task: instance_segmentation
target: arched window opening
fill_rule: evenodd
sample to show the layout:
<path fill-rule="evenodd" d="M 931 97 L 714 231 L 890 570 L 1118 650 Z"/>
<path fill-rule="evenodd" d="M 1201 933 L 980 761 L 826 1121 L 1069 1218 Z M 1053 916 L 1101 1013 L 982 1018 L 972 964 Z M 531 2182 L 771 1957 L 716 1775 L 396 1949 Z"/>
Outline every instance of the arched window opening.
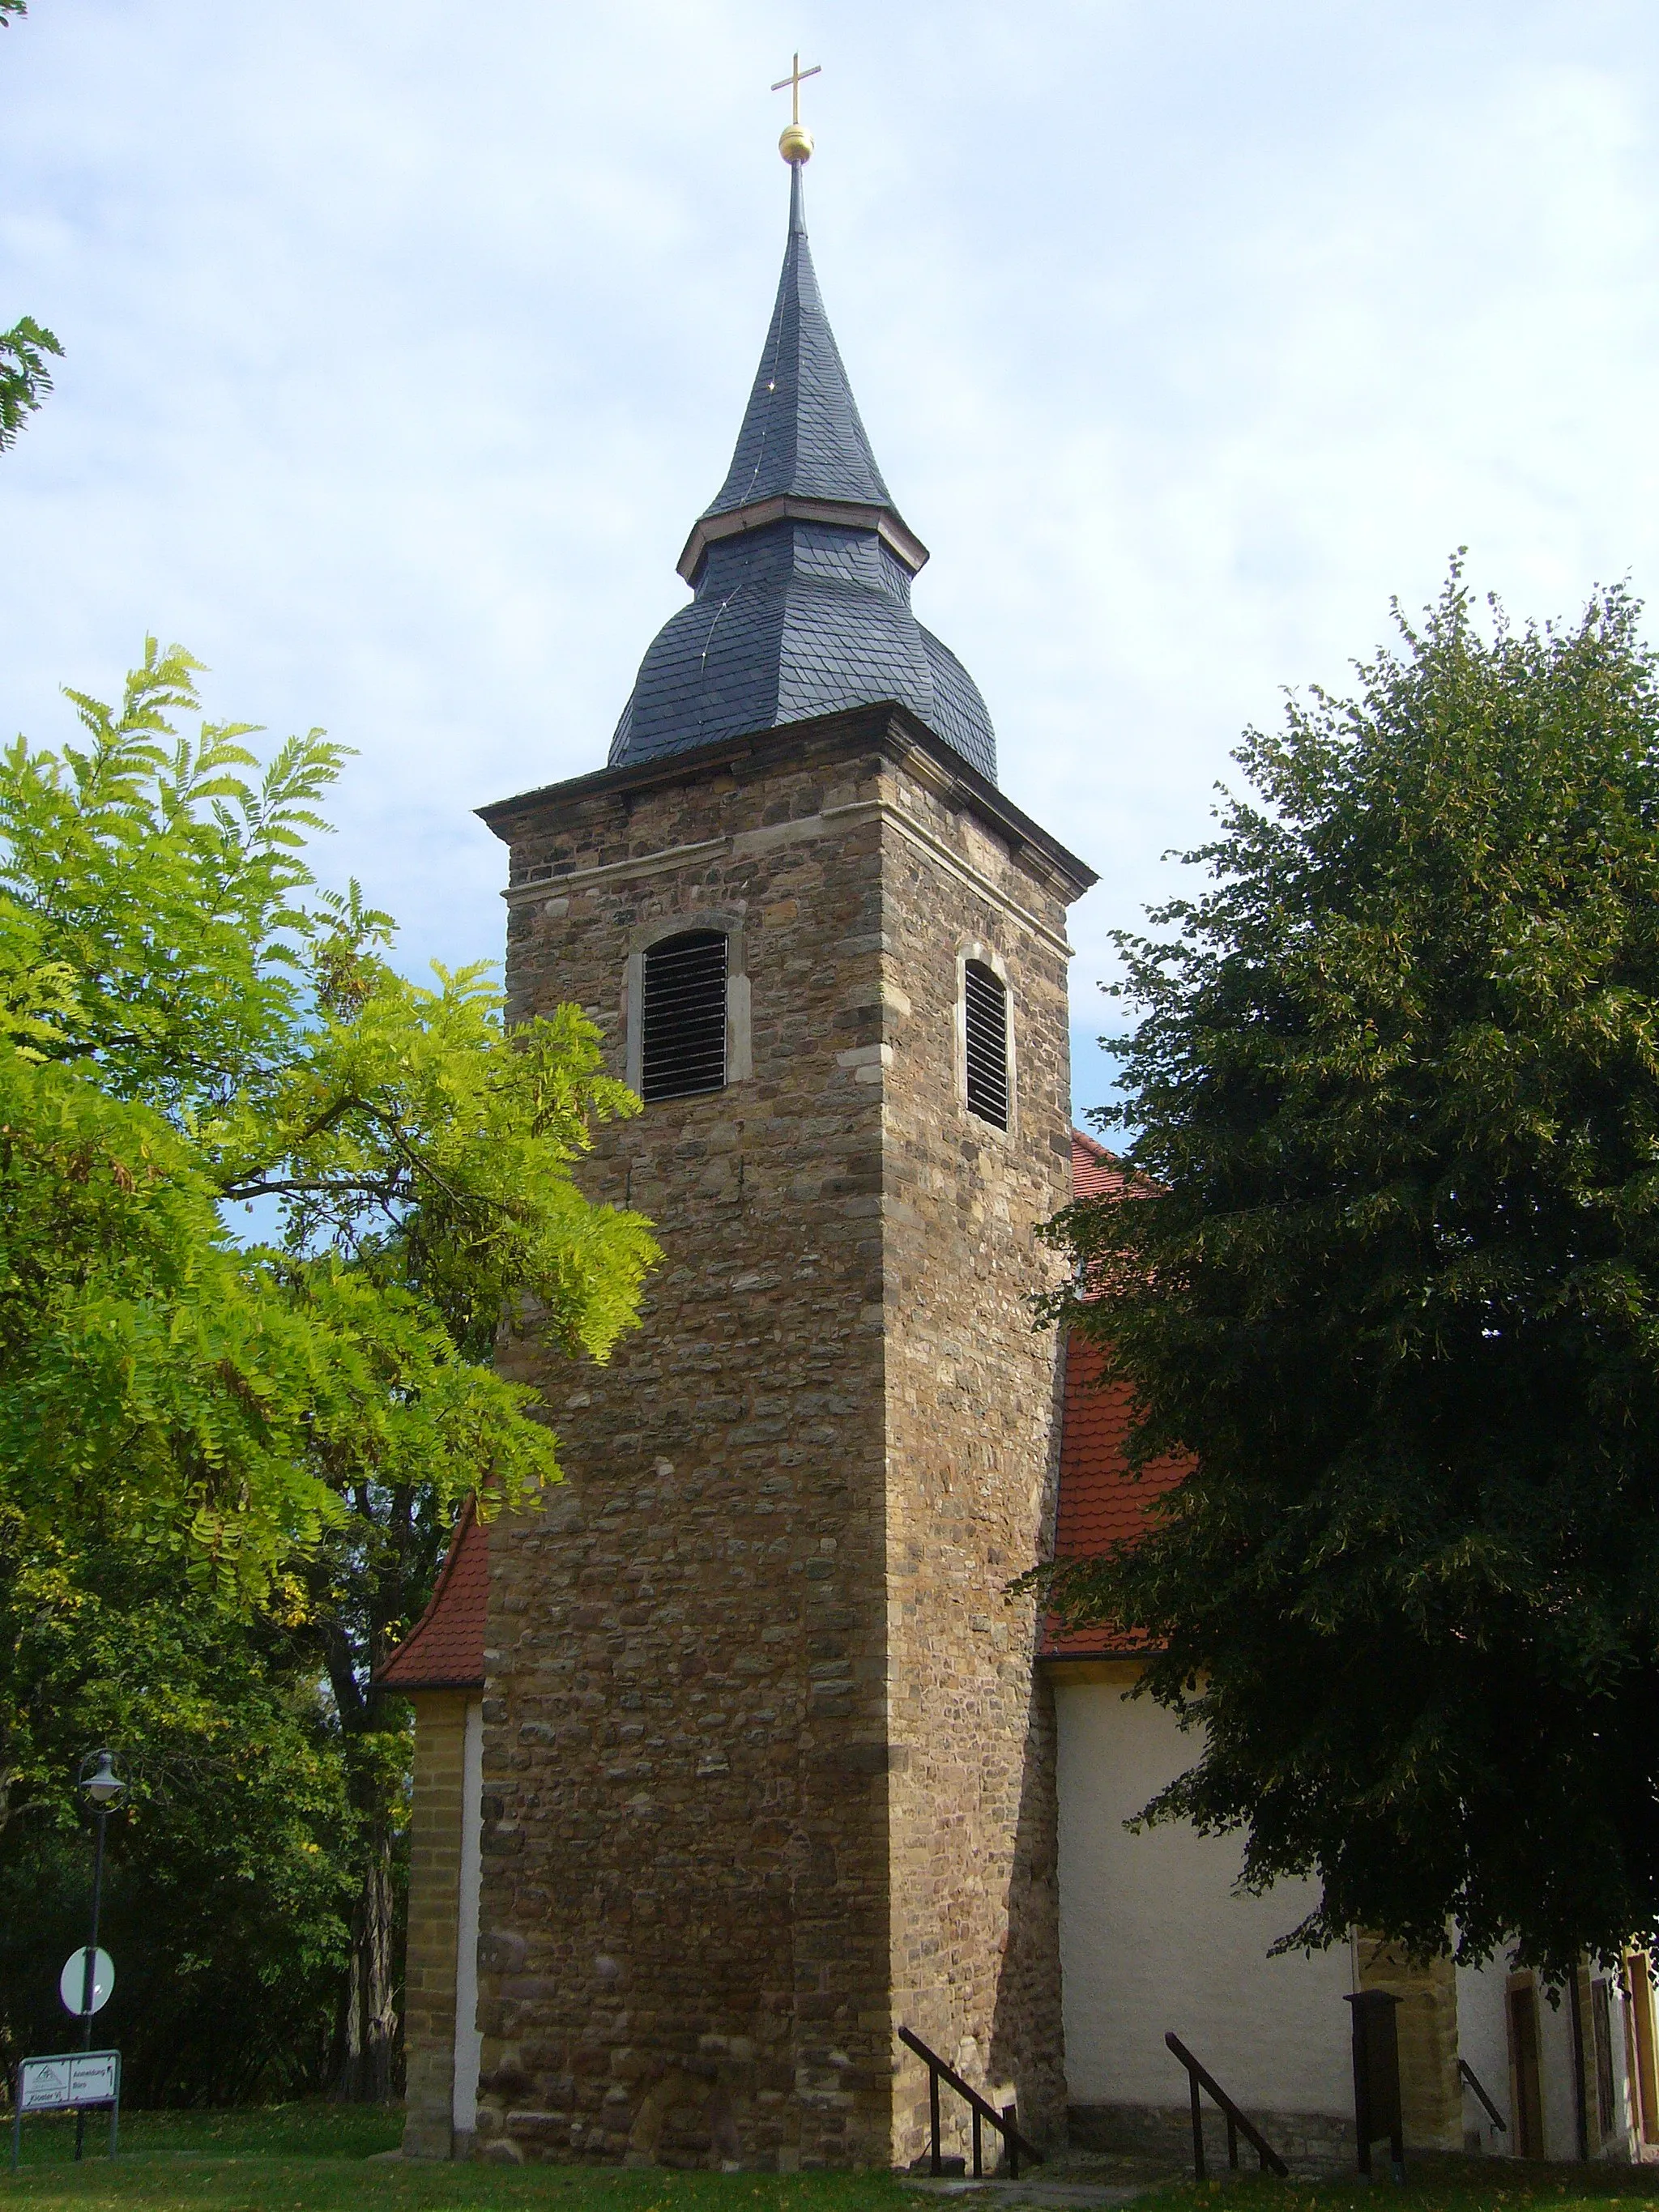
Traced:
<path fill-rule="evenodd" d="M 647 1102 L 718 1091 L 726 1083 L 727 985 L 727 939 L 724 932 L 690 931 L 659 940 L 644 952 L 641 1036 L 642 1098 Z"/>
<path fill-rule="evenodd" d="M 969 959 L 964 967 L 967 1104 L 971 1112 L 1001 1130 L 1008 1127 L 1009 1094 L 1007 996 L 1005 986 L 991 968 L 978 960 Z"/>

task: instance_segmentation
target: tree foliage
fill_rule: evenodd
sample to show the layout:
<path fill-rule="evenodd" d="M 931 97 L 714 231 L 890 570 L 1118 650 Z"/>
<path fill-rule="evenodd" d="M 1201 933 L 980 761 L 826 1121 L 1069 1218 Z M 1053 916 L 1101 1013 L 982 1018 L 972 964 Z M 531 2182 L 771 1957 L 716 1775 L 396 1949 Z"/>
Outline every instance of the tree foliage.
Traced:
<path fill-rule="evenodd" d="M 48 356 L 62 358 L 63 348 L 52 331 L 26 314 L 0 335 L 0 454 L 12 448 L 27 416 L 38 410 L 53 386 Z"/>
<path fill-rule="evenodd" d="M 317 734 L 287 743 L 256 781 L 242 726 L 207 726 L 196 741 L 177 738 L 168 717 L 194 707 L 193 662 L 150 645 L 118 710 L 70 693 L 88 741 L 53 754 L 17 741 L 0 760 L 0 1016 L 14 1042 L 0 1058 L 0 1485 L 32 1518 L 138 1544 L 187 1520 L 198 1562 L 257 1598 L 295 1549 L 313 1547 L 352 1481 L 430 1484 L 450 1504 L 472 1490 L 513 1501 L 557 1473 L 552 1435 L 532 1413 L 532 1395 L 485 1364 L 503 1320 L 599 1357 L 629 1322 L 653 1247 L 640 1218 L 584 1201 L 570 1177 L 592 1117 L 631 1110 L 630 1095 L 601 1073 L 597 1032 L 572 1008 L 505 1034 L 499 997 L 476 968 L 415 987 L 378 957 L 388 925 L 357 896 L 313 898 L 302 847 L 342 754 Z M 236 1201 L 275 1208 L 274 1241 L 246 1249 L 233 1243 L 222 1209 Z"/>
<path fill-rule="evenodd" d="M 122 2047 L 127 2094 L 139 2104 L 216 2103 L 323 2087 L 359 1875 L 360 1845 L 337 1738 L 310 1669 L 277 1622 L 251 1623 L 185 1585 L 176 1559 L 111 1546 L 78 1553 L 9 1507 L 0 1510 L 0 1701 L 9 1715 L 10 1751 L 27 1783 L 17 1814 L 0 1832 L 0 1879 L 28 1908 L 0 1915 L 0 2056 L 9 2066 L 27 2053 L 60 2047 L 65 2033 L 56 1982 L 62 1959 L 85 1939 L 91 1840 L 83 1810 L 68 1802 L 77 1763 L 90 1745 L 111 1742 L 125 1752 L 131 1782 L 110 1830 L 111 1855 L 100 1939 L 118 1960 L 117 1990 L 99 2029 Z"/>
<path fill-rule="evenodd" d="M 1632 599 L 1602 592 L 1574 627 L 1512 629 L 1494 604 L 1485 628 L 1456 568 L 1439 603 L 1360 672 L 1356 696 L 1292 698 L 1281 732 L 1249 732 L 1237 755 L 1254 793 L 1226 800 L 1215 841 L 1186 857 L 1209 881 L 1153 914 L 1154 935 L 1121 938 L 1138 1024 L 1122 1044 L 1124 1102 L 1100 1119 L 1128 1131 L 1134 1198 L 1076 1203 L 1052 1229 L 1077 1263 L 1069 1315 L 1136 1394 L 1135 1460 L 1190 1451 L 1195 1470 L 1151 1511 L 1138 1549 L 1062 1569 L 1052 1588 L 1066 1616 L 1132 1626 L 1156 1647 L 1143 1686 L 1196 1729 L 1197 1759 L 1151 1811 L 1246 1835 L 1246 1885 L 1315 1875 L 1323 1901 L 1294 1940 L 1330 1942 L 1359 1923 L 1433 1951 L 1455 1930 L 1465 1957 L 1519 1936 L 1526 1956 L 1558 1972 L 1583 1948 L 1607 1954 L 1659 1920 L 1659 697 Z"/>
<path fill-rule="evenodd" d="M 190 1702 L 220 1668 L 251 1728 L 287 1747 L 296 1808 L 324 1804 L 302 1774 L 321 1757 L 340 1816 L 321 1865 L 295 1856 L 309 1814 L 268 1837 L 267 1880 L 294 1861 L 321 1898 L 343 1867 L 351 1925 L 313 1931 L 306 1972 L 283 1971 L 289 1992 L 336 1954 L 351 1967 L 336 2033 L 335 2073 L 344 2087 L 386 2094 L 394 2037 L 390 1933 L 408 1741 L 408 1709 L 374 1687 L 374 1668 L 422 1605 L 459 1501 L 520 1504 L 558 1474 L 556 1442 L 533 1392 L 498 1375 L 492 1357 L 503 1330 L 602 1359 L 632 1320 L 655 1247 L 641 1217 L 585 1200 L 572 1174 L 596 1120 L 636 1110 L 632 1095 L 603 1073 L 598 1031 L 573 1007 L 507 1031 L 500 994 L 480 966 L 412 984 L 388 963 L 389 918 L 314 884 L 306 849 L 343 756 L 318 732 L 286 742 L 261 769 L 245 725 L 177 726 L 198 708 L 195 662 L 151 641 L 118 707 L 70 692 L 82 734 L 54 752 L 19 739 L 0 758 L 0 1534 L 15 1555 L 11 1609 L 0 1591 L 0 1822 L 22 1820 L 33 1851 L 67 1821 L 65 1745 L 93 1724 L 97 1698 L 40 1671 L 59 1628 L 94 1620 L 117 1676 L 149 1679 L 156 1606 L 188 1607 L 200 1627 L 161 1706 L 130 1702 L 107 1721 L 152 1778 L 136 1795 L 157 1836 L 180 1796 L 173 1741 L 195 1741 Z M 138 1881 L 144 1822 L 123 1828 L 129 1882 Z"/>
<path fill-rule="evenodd" d="M 37 410 L 52 387 L 52 377 L 47 356 L 62 358 L 63 348 L 52 332 L 26 314 L 0 335 L 0 454 L 10 449 L 28 415 Z M 0 29 L 9 28 L 11 20 L 27 15 L 27 0 L 0 0 Z"/>

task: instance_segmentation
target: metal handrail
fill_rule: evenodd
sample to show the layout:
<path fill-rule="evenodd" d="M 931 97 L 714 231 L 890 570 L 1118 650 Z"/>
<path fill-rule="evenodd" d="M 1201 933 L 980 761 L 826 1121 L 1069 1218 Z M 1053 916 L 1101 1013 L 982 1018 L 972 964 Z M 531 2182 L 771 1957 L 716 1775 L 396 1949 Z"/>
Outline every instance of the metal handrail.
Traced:
<path fill-rule="evenodd" d="M 982 2179 L 982 2121 L 988 2121 L 1003 2136 L 1008 2179 L 1018 2179 L 1021 2155 L 1039 2165 L 1043 2162 L 1043 2153 L 1019 2132 L 1015 2123 L 1016 2107 L 1010 2104 L 1000 2113 L 908 2027 L 898 2027 L 898 2039 L 928 2065 L 930 2079 L 931 2175 L 942 2175 L 939 2084 L 942 2080 L 969 2104 L 972 2116 L 973 2176 Z"/>
<path fill-rule="evenodd" d="M 1485 2109 L 1494 2126 L 1501 2131 L 1508 2132 L 1507 2123 L 1492 2100 L 1467 2061 L 1460 2057 L 1458 2063 L 1458 2076 L 1471 2090 Z"/>
<path fill-rule="evenodd" d="M 1201 2182 L 1206 2179 L 1206 2169 L 1200 2090 L 1206 2091 L 1227 2118 L 1229 2166 L 1236 2170 L 1239 2164 L 1237 2142 L 1241 2132 L 1256 2152 L 1261 2169 L 1288 2179 L 1288 2168 L 1282 2159 L 1215 2080 L 1172 2032 L 1164 2038 L 1167 2046 L 1189 2073 L 1195 2179 Z"/>

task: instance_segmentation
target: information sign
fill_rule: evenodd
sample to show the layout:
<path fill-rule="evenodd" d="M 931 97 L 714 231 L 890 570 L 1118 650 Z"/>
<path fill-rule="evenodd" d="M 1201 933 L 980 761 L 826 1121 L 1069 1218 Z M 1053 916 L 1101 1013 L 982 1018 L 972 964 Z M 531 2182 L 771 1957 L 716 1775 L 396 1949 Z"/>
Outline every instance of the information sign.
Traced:
<path fill-rule="evenodd" d="M 70 2108 L 82 2105 L 102 2105 L 114 2101 L 118 2091 L 119 2053 L 111 2050 L 24 2059 L 21 2068 L 20 2107 L 25 2113 Z"/>
<path fill-rule="evenodd" d="M 26 2115 L 107 2106 L 111 2112 L 110 2155 L 115 2153 L 119 2100 L 120 2058 L 116 2050 L 58 2054 L 23 2059 L 18 2068 L 15 2085 L 12 2166 L 15 2168 L 19 2160 L 22 2120 Z"/>

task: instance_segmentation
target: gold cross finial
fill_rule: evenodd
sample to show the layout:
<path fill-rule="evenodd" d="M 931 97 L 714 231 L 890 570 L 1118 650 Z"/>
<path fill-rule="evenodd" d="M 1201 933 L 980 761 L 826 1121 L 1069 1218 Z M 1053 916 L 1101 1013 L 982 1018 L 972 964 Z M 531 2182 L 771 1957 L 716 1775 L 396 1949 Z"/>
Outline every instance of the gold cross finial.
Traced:
<path fill-rule="evenodd" d="M 775 91 L 788 87 L 792 92 L 792 120 L 780 137 L 780 153 L 787 162 L 796 166 L 809 159 L 813 149 L 813 142 L 811 133 L 801 125 L 799 113 L 799 86 L 807 79 L 822 72 L 822 65 L 815 65 L 804 71 L 800 69 L 799 56 L 797 52 L 793 58 L 792 72 L 770 88 Z"/>
<path fill-rule="evenodd" d="M 792 123 L 799 126 L 799 85 L 805 80 L 822 72 L 822 65 L 815 65 L 804 72 L 799 67 L 799 55 L 797 52 L 793 58 L 792 72 L 783 79 L 778 81 L 770 88 L 775 91 L 788 87 L 792 91 Z"/>

